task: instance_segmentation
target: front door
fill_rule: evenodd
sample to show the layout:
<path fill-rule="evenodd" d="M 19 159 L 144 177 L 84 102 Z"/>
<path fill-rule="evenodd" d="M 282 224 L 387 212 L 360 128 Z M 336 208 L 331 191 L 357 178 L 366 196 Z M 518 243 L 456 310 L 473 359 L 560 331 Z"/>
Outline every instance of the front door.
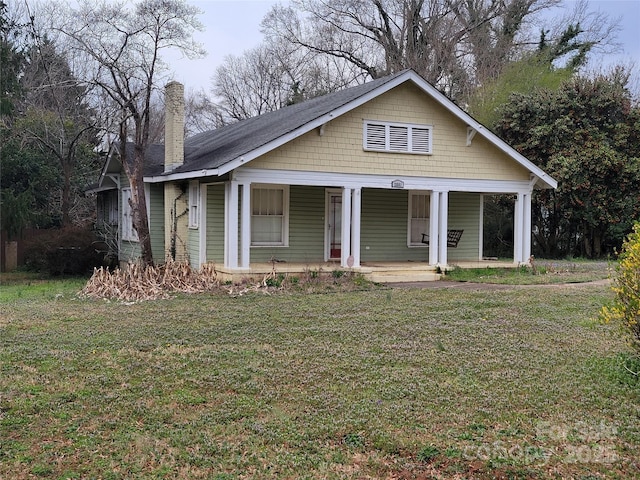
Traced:
<path fill-rule="evenodd" d="M 332 191 L 330 189 L 327 193 L 326 234 L 326 247 L 328 259 L 341 259 L 341 254 L 342 219 L 342 191 L 336 190 Z"/>

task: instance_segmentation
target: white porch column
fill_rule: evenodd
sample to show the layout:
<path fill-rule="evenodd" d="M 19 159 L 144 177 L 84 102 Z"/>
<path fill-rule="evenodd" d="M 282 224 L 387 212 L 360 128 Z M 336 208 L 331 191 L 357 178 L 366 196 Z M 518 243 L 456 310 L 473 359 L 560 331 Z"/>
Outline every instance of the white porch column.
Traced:
<path fill-rule="evenodd" d="M 229 228 L 229 209 L 230 185 L 227 181 L 224 185 L 224 230 L 223 235 L 224 259 L 223 263 L 226 268 L 229 264 L 229 243 L 227 239 Z"/>
<path fill-rule="evenodd" d="M 237 181 L 230 181 L 225 186 L 225 267 L 230 268 L 238 268 L 238 200 L 239 198 Z"/>
<path fill-rule="evenodd" d="M 517 264 L 522 263 L 523 249 L 524 214 L 523 206 L 524 204 L 523 194 L 518 192 L 514 207 L 514 263 Z"/>
<path fill-rule="evenodd" d="M 433 191 L 430 196 L 430 206 L 429 229 L 429 264 L 434 266 L 438 264 L 439 217 L 439 206 L 440 192 Z"/>
<path fill-rule="evenodd" d="M 443 266 L 446 266 L 448 261 L 447 256 L 447 241 L 448 219 L 448 190 L 440 193 L 439 208 L 439 226 L 438 231 L 439 243 L 438 247 L 439 255 L 438 263 Z"/>
<path fill-rule="evenodd" d="M 351 188 L 343 188 L 342 193 L 342 214 L 341 249 L 341 267 L 346 268 L 348 267 L 347 261 L 351 253 Z"/>
<path fill-rule="evenodd" d="M 531 202 L 532 196 L 531 191 L 523 196 L 523 241 L 522 262 L 528 263 L 531 256 L 531 243 L 532 239 L 531 220 Z"/>
<path fill-rule="evenodd" d="M 207 184 L 201 184 L 199 193 L 200 195 L 199 224 L 199 229 L 198 233 L 199 237 L 199 265 L 200 267 L 207 262 L 207 253 L 206 244 L 207 234 L 206 236 L 207 228 L 206 220 L 207 216 Z"/>
<path fill-rule="evenodd" d="M 352 207 L 351 230 L 351 253 L 353 257 L 353 267 L 360 267 L 360 253 L 361 242 L 360 238 L 361 234 L 361 188 L 354 188 L 352 195 Z"/>
<path fill-rule="evenodd" d="M 240 268 L 249 268 L 250 261 L 251 223 L 250 215 L 251 211 L 251 187 L 249 183 L 242 184 L 241 211 L 241 220 L 240 229 L 241 233 L 240 246 Z"/>
<path fill-rule="evenodd" d="M 484 235 L 483 231 L 484 221 L 484 195 L 480 193 L 479 198 L 480 203 L 479 208 L 479 234 L 478 238 L 479 244 L 479 261 L 483 261 L 483 243 Z"/>

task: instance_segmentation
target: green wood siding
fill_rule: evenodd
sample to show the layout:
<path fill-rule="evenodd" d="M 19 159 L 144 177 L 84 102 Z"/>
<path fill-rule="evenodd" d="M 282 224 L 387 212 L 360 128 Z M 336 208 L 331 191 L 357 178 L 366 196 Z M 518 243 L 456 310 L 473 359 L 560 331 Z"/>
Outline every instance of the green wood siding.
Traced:
<path fill-rule="evenodd" d="M 300 186 L 291 186 L 289 193 L 289 247 L 251 247 L 251 262 L 268 262 L 274 258 L 280 260 L 291 262 L 321 262 L 324 258 L 324 243 L 325 187 Z"/>
<path fill-rule="evenodd" d="M 408 190 L 362 189 L 361 232 L 361 262 L 382 261 L 405 261 L 428 262 L 428 247 L 407 247 L 408 221 Z"/>
<path fill-rule="evenodd" d="M 189 228 L 188 231 L 187 248 L 187 252 L 189 260 L 191 267 L 196 269 L 200 267 L 199 250 L 200 240 L 199 238 L 200 232 L 199 228 Z"/>
<path fill-rule="evenodd" d="M 362 262 L 396 261 L 428 262 L 428 247 L 407 247 L 408 211 L 408 190 L 362 189 L 361 239 L 361 258 Z M 326 189 L 322 187 L 291 186 L 289 212 L 289 247 L 252 247 L 250 262 L 255 263 L 269 262 L 274 259 L 290 262 L 320 262 L 324 259 Z M 478 259 L 478 244 L 479 228 L 480 194 L 451 192 L 449 196 L 449 229 L 463 229 L 464 233 L 458 247 L 448 249 L 449 261 Z M 224 259 L 224 185 L 207 186 L 207 261 L 222 264 Z M 197 239 L 198 230 L 190 230 L 190 246 L 192 259 L 197 257 Z"/>
<path fill-rule="evenodd" d="M 165 262 L 165 234 L 164 230 L 165 226 L 164 211 L 164 184 L 150 184 L 150 203 L 149 208 L 150 216 L 149 221 L 153 259 L 156 264 Z"/>
<path fill-rule="evenodd" d="M 149 201 L 148 210 L 152 252 L 153 258 L 156 263 L 163 263 L 165 259 L 164 232 L 164 186 L 161 184 L 151 184 L 149 190 Z M 139 242 L 126 241 L 121 241 L 119 259 L 122 262 L 136 262 L 141 256 L 141 250 Z M 121 213 L 122 211 L 122 194 L 120 190 L 118 193 L 119 217 L 119 233 L 121 239 L 122 235 Z M 129 182 L 125 175 L 121 175 L 121 188 L 129 188 Z"/>
<path fill-rule="evenodd" d="M 220 265 L 224 264 L 224 194 L 225 190 L 224 185 L 218 185 L 200 186 L 207 189 L 206 200 L 206 257 L 208 262 L 213 262 Z"/>
<path fill-rule="evenodd" d="M 120 262 L 126 262 L 124 263 L 132 262 L 136 262 L 141 256 L 141 251 L 140 246 L 138 242 L 125 241 L 121 241 L 119 259 Z"/>
<path fill-rule="evenodd" d="M 457 248 L 448 248 L 448 264 L 455 263 L 456 260 L 478 260 L 479 256 L 480 202 L 480 194 L 476 193 L 456 192 L 449 193 L 449 216 L 448 223 L 449 229 L 462 229 L 464 231 Z"/>

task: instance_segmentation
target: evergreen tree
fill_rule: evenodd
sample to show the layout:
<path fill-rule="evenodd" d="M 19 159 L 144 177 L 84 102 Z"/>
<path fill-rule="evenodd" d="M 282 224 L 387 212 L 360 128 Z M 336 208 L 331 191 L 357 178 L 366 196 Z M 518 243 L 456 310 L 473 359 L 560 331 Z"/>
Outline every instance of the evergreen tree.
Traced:
<path fill-rule="evenodd" d="M 556 191 L 547 190 L 535 192 L 533 200 L 534 239 L 538 252 L 545 256 L 584 255 L 590 257 L 597 257 L 620 246 L 624 237 L 631 229 L 632 223 L 640 217 L 640 112 L 626 87 L 628 76 L 619 68 L 610 75 L 593 78 L 578 77 L 566 83 L 556 91 L 539 89 L 527 94 L 514 94 L 501 110 L 496 132 L 520 152 L 557 179 L 560 185 Z"/>

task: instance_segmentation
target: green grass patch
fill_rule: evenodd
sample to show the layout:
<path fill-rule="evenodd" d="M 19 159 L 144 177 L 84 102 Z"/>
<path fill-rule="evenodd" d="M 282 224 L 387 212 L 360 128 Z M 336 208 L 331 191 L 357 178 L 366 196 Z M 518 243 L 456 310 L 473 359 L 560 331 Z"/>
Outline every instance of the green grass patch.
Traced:
<path fill-rule="evenodd" d="M 640 392 L 621 367 L 629 359 L 614 327 L 586 322 L 611 295 L 606 287 L 463 291 L 458 289 L 409 289 L 336 292 L 322 295 L 293 291 L 232 297 L 221 292 L 132 304 L 77 299 L 70 283 L 51 281 L 47 289 L 64 295 L 22 294 L 0 302 L 0 478 L 328 478 L 546 478 L 549 471 L 560 477 L 638 478 Z"/>
<path fill-rule="evenodd" d="M 59 298 L 65 296 L 75 297 L 77 293 L 84 285 L 87 279 L 80 277 L 71 277 L 54 280 L 41 274 L 30 272 L 18 272 L 4 273 L 0 273 L 0 305 L 5 303 L 19 300 L 44 299 L 48 299 Z"/>
<path fill-rule="evenodd" d="M 510 268 L 491 267 L 479 268 L 461 268 L 455 267 L 447 271 L 443 279 L 456 281 L 514 285 L 558 284 L 569 283 L 585 283 L 609 278 L 614 267 L 612 263 L 600 261 L 546 261 L 535 261 L 533 266 L 522 266 Z"/>

